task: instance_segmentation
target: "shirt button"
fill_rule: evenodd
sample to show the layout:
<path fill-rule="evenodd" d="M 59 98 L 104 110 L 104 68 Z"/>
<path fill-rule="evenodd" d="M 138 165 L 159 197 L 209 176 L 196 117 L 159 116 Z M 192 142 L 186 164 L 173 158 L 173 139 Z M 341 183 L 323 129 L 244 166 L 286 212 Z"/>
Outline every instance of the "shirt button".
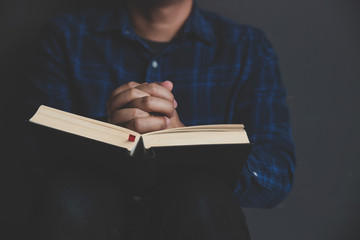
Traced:
<path fill-rule="evenodd" d="M 253 175 L 256 177 L 258 177 L 258 173 L 254 171 L 253 170 Z"/>
<path fill-rule="evenodd" d="M 155 59 L 153 62 L 152 60 L 152 66 L 153 68 L 157 68 L 158 67 L 158 63 Z"/>

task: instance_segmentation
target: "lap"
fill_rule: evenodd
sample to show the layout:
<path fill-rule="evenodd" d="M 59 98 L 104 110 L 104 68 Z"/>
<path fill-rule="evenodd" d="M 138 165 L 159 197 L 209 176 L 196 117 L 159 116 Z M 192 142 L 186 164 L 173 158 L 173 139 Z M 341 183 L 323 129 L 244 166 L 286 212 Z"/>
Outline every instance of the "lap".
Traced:
<path fill-rule="evenodd" d="M 240 206 L 235 200 L 231 189 L 220 179 L 211 175 L 204 174 L 198 175 L 191 175 L 186 175 L 178 179 L 175 179 L 162 189 L 156 197 L 154 210 L 155 221 L 152 221 L 159 226 L 153 227 L 158 237 L 155 239 L 250 239 L 245 217 Z"/>
<path fill-rule="evenodd" d="M 136 198 L 128 194 L 121 181 L 112 174 L 94 170 L 89 170 L 71 169 L 73 170 L 60 171 L 52 177 L 44 187 L 43 193 L 40 197 L 37 221 L 39 230 L 48 229 L 46 239 L 142 239 L 142 237 L 151 235 L 156 239 L 219 239 L 235 239 L 230 236 L 235 236 L 239 239 L 249 239 L 245 218 L 240 207 L 233 198 L 231 190 L 220 179 L 207 175 L 189 175 L 173 179 L 166 185 L 156 191 L 150 199 Z"/>

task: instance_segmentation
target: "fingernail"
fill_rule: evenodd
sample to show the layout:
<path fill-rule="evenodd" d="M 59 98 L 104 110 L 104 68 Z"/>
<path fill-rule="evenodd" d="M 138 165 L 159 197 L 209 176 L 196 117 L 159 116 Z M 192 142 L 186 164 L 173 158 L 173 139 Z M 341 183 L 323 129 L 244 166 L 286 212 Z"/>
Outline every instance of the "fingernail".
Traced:
<path fill-rule="evenodd" d="M 178 104 L 176 100 L 174 98 L 174 108 L 177 108 Z"/>
<path fill-rule="evenodd" d="M 170 125 L 170 119 L 167 117 L 165 117 L 167 127 L 171 126 Z"/>

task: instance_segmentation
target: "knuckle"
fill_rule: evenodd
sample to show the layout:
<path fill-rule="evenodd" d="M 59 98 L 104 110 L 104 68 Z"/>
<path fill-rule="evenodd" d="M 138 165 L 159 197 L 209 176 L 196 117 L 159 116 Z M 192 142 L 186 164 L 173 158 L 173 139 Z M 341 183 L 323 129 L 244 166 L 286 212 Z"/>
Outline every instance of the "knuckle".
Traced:
<path fill-rule="evenodd" d="M 128 90 L 128 94 L 131 99 L 136 97 L 137 93 L 136 95 L 137 91 L 136 93 L 136 88 L 131 88 Z"/>
<path fill-rule="evenodd" d="M 132 118 L 134 119 L 140 116 L 141 114 L 140 109 L 136 108 L 133 108 L 132 111 Z"/>
<path fill-rule="evenodd" d="M 145 108 L 148 109 L 151 107 L 152 102 L 152 98 L 151 96 L 147 96 L 142 98 L 142 103 Z"/>
<path fill-rule="evenodd" d="M 161 125 L 162 129 L 166 129 L 167 127 L 167 122 L 165 118 L 164 116 L 162 119 L 162 127 Z"/>
<path fill-rule="evenodd" d="M 174 113 L 175 109 L 171 103 L 170 102 L 166 102 L 166 105 L 164 107 L 164 114 L 168 116 L 168 117 L 172 117 Z"/>
<path fill-rule="evenodd" d="M 143 126 L 141 118 L 136 118 L 133 120 L 133 124 L 135 131 L 140 132 L 142 132 Z"/>
<path fill-rule="evenodd" d="M 157 89 L 158 85 L 154 83 L 149 83 L 147 86 L 148 90 L 151 92 L 155 92 Z"/>
<path fill-rule="evenodd" d="M 137 83 L 133 81 L 131 81 L 127 83 L 127 87 L 132 88 L 136 87 L 137 85 Z"/>
<path fill-rule="evenodd" d="M 175 113 L 175 109 L 174 108 L 170 108 L 172 109 L 169 111 L 169 117 L 173 117 Z"/>

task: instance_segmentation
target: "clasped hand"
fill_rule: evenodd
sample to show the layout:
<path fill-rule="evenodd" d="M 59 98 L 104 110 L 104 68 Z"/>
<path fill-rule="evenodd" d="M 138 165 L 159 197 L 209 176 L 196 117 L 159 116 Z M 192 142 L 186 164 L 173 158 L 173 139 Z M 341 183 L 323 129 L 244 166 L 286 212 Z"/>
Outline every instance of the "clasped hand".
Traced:
<path fill-rule="evenodd" d="M 108 122 L 114 124 L 122 126 L 140 133 L 144 133 L 159 130 L 184 126 L 180 120 L 176 110 L 177 103 L 172 93 L 173 85 L 171 81 L 163 81 L 165 82 L 149 83 L 140 84 L 135 82 L 129 82 L 115 89 L 108 100 L 106 106 L 108 117 Z"/>

